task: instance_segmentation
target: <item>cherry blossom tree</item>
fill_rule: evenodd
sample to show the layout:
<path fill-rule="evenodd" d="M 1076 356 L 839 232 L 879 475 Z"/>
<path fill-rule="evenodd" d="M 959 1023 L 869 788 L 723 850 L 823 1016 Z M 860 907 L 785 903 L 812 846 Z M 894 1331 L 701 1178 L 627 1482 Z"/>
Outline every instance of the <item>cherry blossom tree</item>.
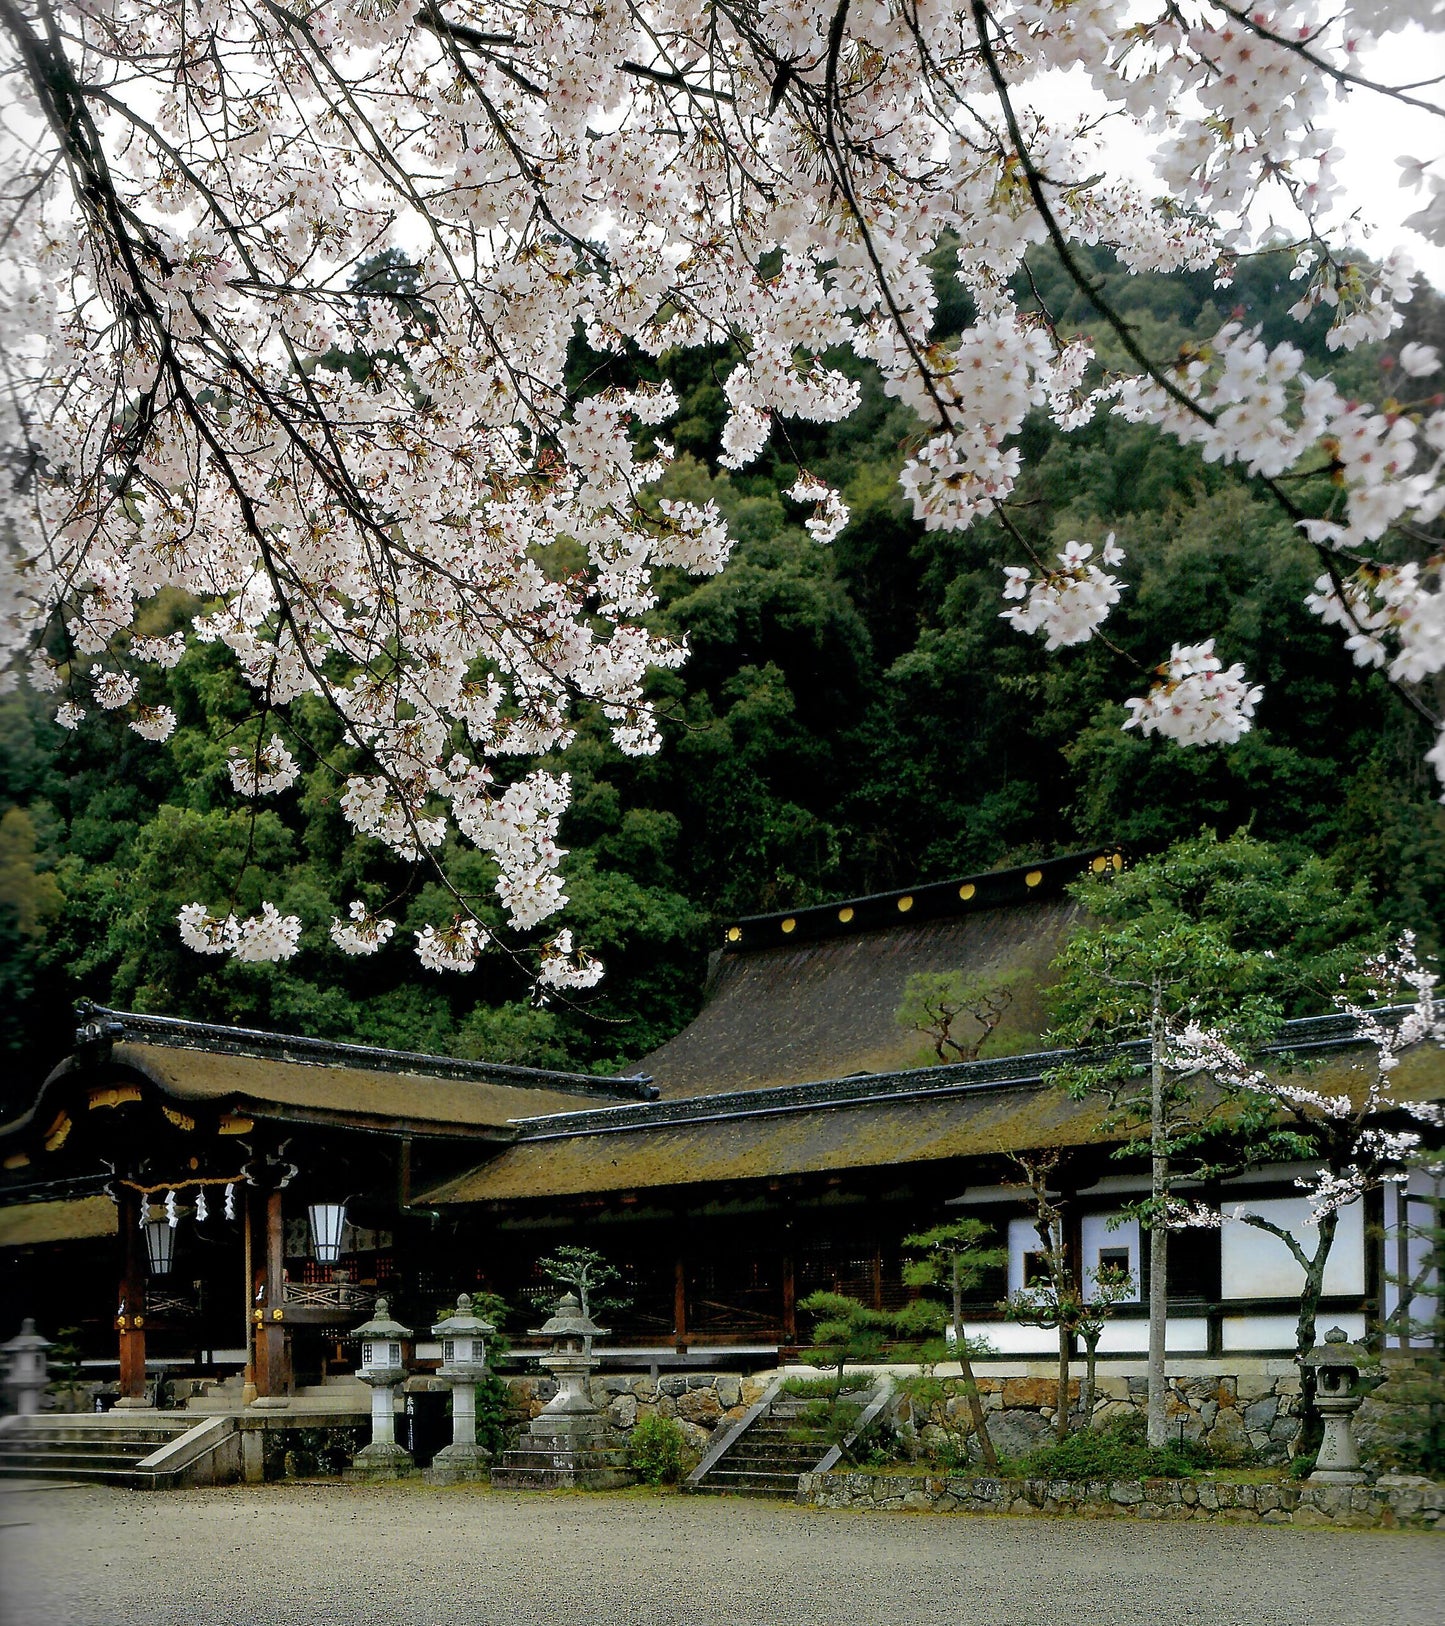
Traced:
<path fill-rule="evenodd" d="M 1291 1073 L 1257 1068 L 1215 1030 L 1192 1023 L 1175 1039 L 1176 1067 L 1193 1066 L 1226 1091 L 1236 1109 L 1229 1132 L 1235 1148 L 1218 1160 L 1202 1159 L 1198 1174 L 1213 1179 L 1249 1166 L 1284 1160 L 1305 1162 L 1313 1167 L 1295 1181 L 1309 1203 L 1309 1233 L 1303 1237 L 1242 1202 L 1228 1216 L 1279 1239 L 1304 1274 L 1296 1334 L 1296 1357 L 1301 1359 L 1316 1342 L 1316 1318 L 1341 1210 L 1383 1184 L 1403 1182 L 1426 1144 L 1420 1130 L 1408 1126 L 1411 1120 L 1436 1131 L 1445 1128 L 1445 1110 L 1439 1103 L 1410 1100 L 1395 1091 L 1395 1073 L 1405 1053 L 1424 1043 L 1445 1044 L 1445 1009 L 1437 997 L 1438 975 L 1418 958 L 1411 932 L 1364 964 L 1364 998 L 1338 997 L 1338 1007 L 1355 1020 L 1357 1036 L 1374 1049 L 1372 1063 L 1355 1068 L 1357 1088 L 1330 1094 Z M 1200 1213 L 1199 1223 L 1219 1223 Z"/>
<path fill-rule="evenodd" d="M 1358 260 L 1331 170 L 1330 105 L 1345 94 L 1435 110 L 1421 86 L 1371 84 L 1359 66 L 1368 42 L 1421 16 L 1389 0 L 1334 11 L 1297 0 L 1053 4 L 1048 0 L 688 0 L 0 0 L 3 436 L 8 451 L 0 660 L 58 698 L 57 721 L 79 729 L 91 707 L 123 713 L 143 738 L 165 740 L 176 719 L 142 698 L 144 672 L 175 663 L 188 637 L 225 644 L 255 694 L 256 722 L 232 769 L 238 797 L 280 796 L 319 743 L 296 703 L 317 696 L 339 724 L 346 818 L 397 854 L 437 864 L 450 835 L 489 855 L 508 927 L 536 933 L 543 987 L 587 987 L 601 972 L 551 921 L 565 903 L 559 842 L 566 774 L 506 766 L 566 747 L 579 707 L 599 707 L 624 752 L 657 748 L 647 674 L 686 655 L 648 625 L 656 569 L 721 570 L 730 542 L 715 508 L 648 495 L 671 456 L 664 429 L 678 402 L 667 384 L 568 383 L 575 336 L 597 352 L 656 358 L 685 347 L 733 346 L 720 462 L 747 466 L 786 418 L 832 423 L 853 411 L 859 391 L 830 357 L 851 349 L 918 418 L 901 485 L 925 527 L 954 530 L 993 514 L 1018 542 L 1002 614 L 1057 647 L 1097 635 L 1127 586 L 1127 538 L 1041 557 L 1009 510 L 1026 414 L 1074 427 L 1105 411 L 1160 427 L 1272 490 L 1321 556 L 1313 608 L 1425 712 L 1445 660 L 1445 595 L 1437 540 L 1445 428 L 1428 345 L 1399 351 L 1399 399 L 1360 403 L 1305 370 L 1301 350 L 1230 321 L 1211 340 L 1155 357 L 1097 289 L 1078 250 L 1103 244 L 1134 272 L 1213 267 L 1224 285 L 1238 256 L 1268 245 L 1293 254 L 1301 316 L 1328 307 L 1334 347 L 1389 338 L 1412 288 L 1407 259 Z M 1146 675 L 1127 725 L 1190 745 L 1232 741 L 1247 729 L 1261 690 L 1196 627 Z M 271 907 L 244 919 L 214 898 L 182 911 L 183 939 L 199 951 L 275 960 L 297 951 L 300 923 Z M 1109 373 L 1031 291 L 1025 254 L 1054 252 L 1128 362 Z M 474 900 L 454 888 L 456 915 L 416 933 L 424 967 L 467 971 L 489 940 Z M 935 343 L 930 252 L 949 240 L 975 316 L 955 342 Z M 820 543 L 848 522 L 840 494 L 800 467 L 789 493 Z M 1153 152 L 1161 197 L 1112 172 L 1104 132 L 1123 123 Z M 357 901 L 336 899 L 335 944 L 372 953 L 395 926 Z M 1445 237 L 1440 176 L 1410 159 L 1403 178 L 1428 193 L 1419 228 Z M 177 599 L 191 608 L 172 633 L 137 635 L 136 615 Z M 1077 120 L 1047 112 L 1066 74 L 1093 98 Z M 405 259 L 407 286 L 387 290 L 365 268 Z M 369 356 L 364 369 L 323 365 L 329 354 Z M 1429 757 L 1445 780 L 1445 736 Z"/>

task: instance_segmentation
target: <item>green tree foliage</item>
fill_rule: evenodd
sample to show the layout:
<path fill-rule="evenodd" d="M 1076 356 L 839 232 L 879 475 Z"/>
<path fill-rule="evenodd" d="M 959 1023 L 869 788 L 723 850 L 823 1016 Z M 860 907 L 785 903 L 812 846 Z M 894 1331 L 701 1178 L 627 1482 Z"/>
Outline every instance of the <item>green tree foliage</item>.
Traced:
<path fill-rule="evenodd" d="M 450 898 L 341 819 L 338 781 L 306 744 L 346 766 L 331 723 L 303 698 L 280 724 L 304 769 L 299 783 L 254 816 L 231 790 L 226 753 L 254 742 L 253 698 L 218 645 L 192 648 L 173 671 L 149 673 L 142 701 L 172 706 L 180 725 L 164 747 L 142 742 L 113 716 L 88 719 L 85 745 L 54 727 L 42 699 L 0 696 L 0 853 L 0 1032 L 19 1100 L 69 1044 L 74 997 L 398 1047 L 606 1070 L 642 1057 L 692 1017 L 701 993 L 713 919 L 901 885 L 1118 839 L 1145 853 L 1209 829 L 1248 828 L 1290 858 L 1333 859 L 1359 886 L 1361 908 L 1439 948 L 1445 919 L 1445 812 L 1433 799 L 1420 727 L 1302 606 L 1318 564 L 1275 509 L 1244 477 L 1109 416 L 1068 437 L 1032 418 L 1016 519 L 1040 552 L 1116 531 L 1128 553 L 1127 590 L 1110 624 L 1111 642 L 1050 654 L 1000 620 L 1001 566 L 1018 552 L 990 521 L 963 535 L 923 532 L 901 501 L 894 478 L 914 422 L 856 356 L 832 358 L 860 382 L 861 409 L 842 425 L 787 425 L 791 454 L 843 488 L 853 522 L 829 549 L 805 535 L 778 463 L 729 474 L 715 464 L 730 352 L 595 357 L 577 344 L 576 374 L 669 376 L 684 403 L 663 494 L 717 502 L 738 540 L 732 566 L 716 579 L 663 578 L 656 620 L 690 643 L 689 666 L 654 680 L 667 743 L 656 759 L 623 759 L 589 717 L 567 757 L 575 798 L 564 832 L 573 932 L 609 966 L 600 989 L 538 1009 L 518 968 L 494 955 L 467 979 L 421 972 L 410 950 L 415 929 L 451 918 Z M 1217 628 L 1219 650 L 1268 686 L 1253 732 L 1231 749 L 1187 752 L 1119 731 L 1131 662 L 1154 667 L 1183 625 Z M 264 854 L 268 896 L 307 924 L 304 952 L 281 970 L 198 959 L 177 948 L 174 914 L 184 900 L 249 907 L 257 890 L 246 865 Z M 1171 342 L 1207 331 L 1222 315 L 1211 277 L 1130 276 L 1101 254 L 1092 265 L 1131 322 Z M 329 905 L 355 896 L 389 911 L 401 927 L 376 956 L 352 961 L 328 945 Z M 1281 335 L 1291 291 L 1280 264 L 1243 265 L 1228 301 Z M 403 263 L 363 266 L 364 291 L 424 322 Z M 1089 325 L 1075 291 L 1041 258 L 1034 279 L 1062 333 Z M 967 313 L 946 252 L 939 256 L 938 338 L 945 339 Z M 1349 359 L 1362 398 L 1385 393 L 1384 351 L 1364 346 Z M 202 607 L 170 593 L 156 602 L 143 632 L 163 636 Z M 1421 289 L 1400 338 L 1432 338 L 1441 303 Z M 487 897 L 494 876 L 475 854 L 461 864 L 465 883 Z M 323 358 L 364 378 L 366 356 Z M 1304 329 L 1310 360 L 1323 360 L 1321 334 Z"/>
<path fill-rule="evenodd" d="M 897 1317 L 889 1312 L 875 1310 L 850 1296 L 829 1291 L 816 1291 L 798 1302 L 797 1309 L 813 1319 L 812 1344 L 801 1353 L 810 1364 L 832 1372 L 832 1399 L 842 1394 L 847 1366 L 877 1362 L 882 1358 L 886 1345 L 898 1330 Z"/>

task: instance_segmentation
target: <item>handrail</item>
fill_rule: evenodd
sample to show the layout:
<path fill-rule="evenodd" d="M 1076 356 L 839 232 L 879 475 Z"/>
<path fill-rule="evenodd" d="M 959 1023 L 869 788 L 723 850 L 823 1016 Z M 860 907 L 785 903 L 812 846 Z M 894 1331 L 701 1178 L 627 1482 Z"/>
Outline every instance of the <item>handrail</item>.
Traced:
<path fill-rule="evenodd" d="M 780 1370 L 775 1376 L 756 1403 L 738 1420 L 727 1428 L 718 1430 L 703 1457 L 684 1482 L 686 1488 L 695 1488 L 742 1434 L 769 1411 L 788 1374 Z"/>
<path fill-rule="evenodd" d="M 894 1388 L 894 1379 L 891 1373 L 883 1373 L 877 1378 L 869 1399 L 856 1424 L 841 1443 L 831 1446 L 814 1468 L 808 1471 L 814 1473 L 824 1473 L 830 1471 L 891 1400 Z"/>

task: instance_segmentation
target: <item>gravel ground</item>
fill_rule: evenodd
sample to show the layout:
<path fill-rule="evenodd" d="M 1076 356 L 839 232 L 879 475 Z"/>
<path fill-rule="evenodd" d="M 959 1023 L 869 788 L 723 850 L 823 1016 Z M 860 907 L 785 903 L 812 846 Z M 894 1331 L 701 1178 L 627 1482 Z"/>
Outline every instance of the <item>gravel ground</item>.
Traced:
<path fill-rule="evenodd" d="M 1136 1626 L 1441 1626 L 1445 1546 L 1436 1535 L 818 1511 L 753 1501 L 628 1493 L 601 1496 L 504 1494 L 464 1487 L 440 1492 L 409 1486 L 285 1485 L 152 1494 L 88 1488 L 0 1494 L 0 1621 L 15 1626 L 579 1626 Z"/>

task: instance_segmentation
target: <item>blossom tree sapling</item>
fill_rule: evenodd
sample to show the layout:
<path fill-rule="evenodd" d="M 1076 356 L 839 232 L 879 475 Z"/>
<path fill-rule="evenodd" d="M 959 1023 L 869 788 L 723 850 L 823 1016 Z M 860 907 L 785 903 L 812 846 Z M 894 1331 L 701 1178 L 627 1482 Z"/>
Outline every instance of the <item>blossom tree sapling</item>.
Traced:
<path fill-rule="evenodd" d="M 1314 608 L 1428 712 L 1427 683 L 1445 668 L 1445 592 L 1437 543 L 1445 433 L 1428 345 L 1400 351 L 1398 398 L 1371 405 L 1306 372 L 1300 349 L 1230 321 L 1210 340 L 1154 357 L 1099 291 L 1077 250 L 1102 244 L 1133 272 L 1212 268 L 1225 285 L 1237 256 L 1268 245 L 1292 255 L 1301 315 L 1327 308 L 1339 348 L 1390 336 L 1412 283 L 1402 254 L 1368 266 L 1340 247 L 1349 227 L 1331 171 L 1330 102 L 1345 94 L 1431 107 L 1417 88 L 1372 85 L 1358 55 L 1375 36 L 1441 16 L 1390 0 L 1359 9 L 1199 0 L 1157 5 L 729 0 L 108 0 L 0 0 L 3 428 L 7 458 L 0 661 L 58 697 L 57 721 L 81 730 L 92 707 L 117 712 L 146 740 L 164 740 L 175 718 L 144 698 L 146 672 L 175 662 L 182 636 L 226 645 L 255 697 L 255 735 L 232 772 L 238 796 L 278 796 L 313 751 L 335 760 L 349 822 L 402 857 L 441 860 L 450 833 L 491 857 L 506 925 L 530 935 L 560 911 L 565 774 L 505 767 L 566 746 L 580 705 L 600 708 L 625 752 L 657 747 L 646 678 L 686 653 L 649 627 L 654 570 L 719 571 L 730 541 L 713 505 L 652 499 L 678 400 L 666 383 L 569 383 L 569 348 L 655 359 L 684 348 L 733 346 L 720 463 L 735 470 L 758 459 L 777 420 L 846 418 L 860 390 L 829 356 L 849 348 L 918 419 L 901 486 L 925 527 L 954 531 L 992 514 L 1017 541 L 1002 614 L 1057 647 L 1096 636 L 1127 585 L 1127 538 L 1046 559 L 1009 510 L 1028 413 L 1074 427 L 1105 410 L 1162 428 L 1271 489 L 1320 554 Z M 1200 626 L 1166 654 L 1128 724 L 1185 743 L 1229 742 L 1247 729 L 1261 691 Z M 186 911 L 185 939 L 201 951 L 283 958 L 299 947 L 296 920 L 236 916 L 214 898 Z M 1106 373 L 1018 273 L 1034 248 L 1054 253 L 1128 364 Z M 418 930 L 415 950 L 429 969 L 468 970 L 486 941 L 474 904 L 454 887 L 456 917 Z M 946 238 L 975 315 L 955 343 L 935 343 L 930 253 Z M 1112 172 L 1101 130 L 1128 125 L 1151 149 L 1162 197 Z M 789 492 L 822 542 L 848 521 L 840 494 L 800 467 Z M 599 968 L 544 930 L 538 975 L 544 987 L 586 987 Z M 338 897 L 334 943 L 372 953 L 392 923 Z M 339 723 L 338 753 L 313 736 L 294 702 L 317 695 Z M 1416 223 L 1445 237 L 1438 178 L 1412 160 L 1405 181 L 1435 191 Z M 173 633 L 134 636 L 157 597 L 190 606 Z M 1048 114 L 1062 74 L 1093 98 L 1077 120 Z M 406 286 L 390 289 L 367 269 L 406 258 Z M 543 565 L 558 540 L 582 560 L 570 573 Z M 317 365 L 364 353 L 367 367 Z"/>
<path fill-rule="evenodd" d="M 1373 1063 L 1355 1069 L 1355 1087 L 1336 1093 L 1319 1090 L 1287 1073 L 1265 1071 L 1253 1065 L 1216 1030 L 1192 1023 L 1174 1042 L 1179 1065 L 1199 1066 L 1231 1094 L 1233 1108 L 1229 1138 L 1236 1151 L 1199 1167 L 1201 1177 L 1217 1178 L 1247 1166 L 1286 1160 L 1308 1162 L 1314 1169 L 1296 1181 L 1309 1203 L 1311 1237 L 1302 1237 L 1246 1204 L 1237 1205 L 1229 1217 L 1278 1238 L 1304 1274 L 1296 1332 L 1296 1359 L 1301 1359 L 1316 1343 L 1316 1319 L 1341 1210 L 1385 1183 L 1402 1183 L 1423 1145 L 1421 1131 L 1407 1126 L 1409 1119 L 1437 1130 L 1445 1125 L 1445 1111 L 1438 1103 L 1411 1101 L 1396 1090 L 1397 1069 L 1404 1054 L 1420 1044 L 1445 1044 L 1445 1008 L 1436 997 L 1437 976 L 1417 958 L 1413 935 L 1407 932 L 1392 946 L 1366 962 L 1364 1002 L 1341 994 L 1338 1007 L 1355 1020 L 1358 1037 L 1374 1049 Z"/>

